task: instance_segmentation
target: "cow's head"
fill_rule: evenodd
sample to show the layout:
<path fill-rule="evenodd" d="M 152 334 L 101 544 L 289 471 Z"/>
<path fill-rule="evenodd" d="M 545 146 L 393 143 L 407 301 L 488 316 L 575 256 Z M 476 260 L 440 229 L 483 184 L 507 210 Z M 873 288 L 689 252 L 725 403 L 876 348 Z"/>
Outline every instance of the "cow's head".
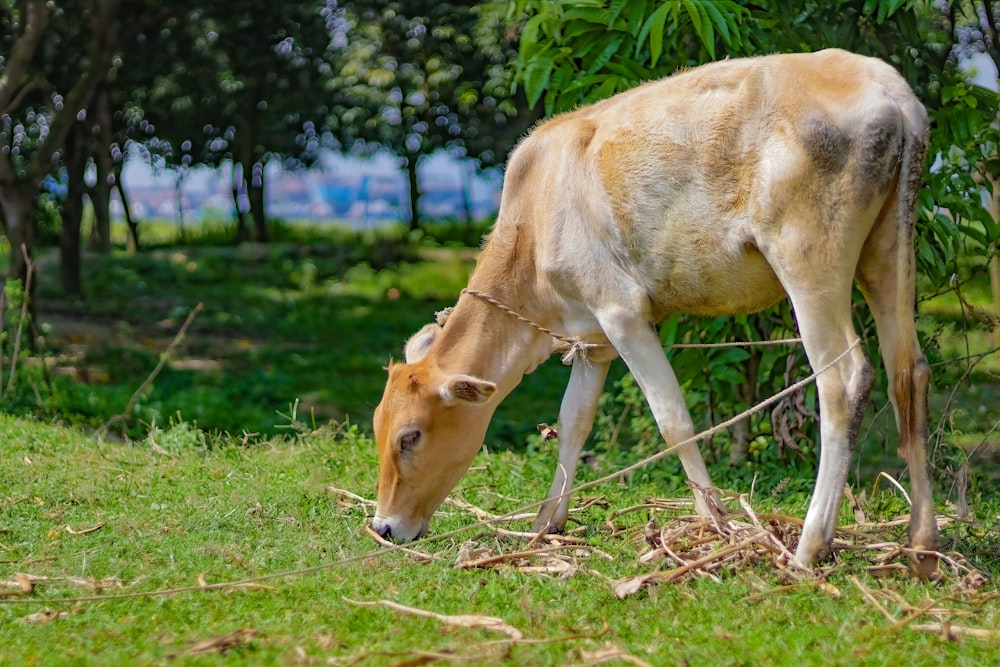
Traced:
<path fill-rule="evenodd" d="M 389 375 L 382 399 L 374 414 L 374 427 L 380 460 L 380 469 L 376 513 L 371 526 L 379 535 L 405 541 L 422 537 L 426 531 L 430 517 L 468 468 L 483 440 L 493 409 L 486 404 L 496 391 L 496 384 L 469 375 L 445 373 L 438 367 L 435 356 L 428 353 L 441 327 L 432 324 L 425 327 L 408 341 L 405 348 L 405 363 L 390 364 Z"/>

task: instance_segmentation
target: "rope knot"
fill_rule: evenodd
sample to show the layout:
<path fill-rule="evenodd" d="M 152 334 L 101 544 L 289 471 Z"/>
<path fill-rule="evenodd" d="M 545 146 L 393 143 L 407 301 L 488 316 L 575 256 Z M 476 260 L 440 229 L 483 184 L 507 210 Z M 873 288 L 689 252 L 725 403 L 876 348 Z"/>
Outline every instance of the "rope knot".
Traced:
<path fill-rule="evenodd" d="M 443 309 L 435 312 L 435 321 L 439 326 L 444 327 L 447 321 L 451 314 L 454 310 L 454 307 L 447 307 Z"/>
<path fill-rule="evenodd" d="M 571 338 L 567 339 L 556 339 L 563 344 L 556 351 L 564 351 L 561 357 L 561 362 L 566 366 L 572 365 L 575 360 L 580 359 L 583 363 L 588 363 L 588 349 L 599 346 L 599 344 L 587 343 L 578 338 Z"/>

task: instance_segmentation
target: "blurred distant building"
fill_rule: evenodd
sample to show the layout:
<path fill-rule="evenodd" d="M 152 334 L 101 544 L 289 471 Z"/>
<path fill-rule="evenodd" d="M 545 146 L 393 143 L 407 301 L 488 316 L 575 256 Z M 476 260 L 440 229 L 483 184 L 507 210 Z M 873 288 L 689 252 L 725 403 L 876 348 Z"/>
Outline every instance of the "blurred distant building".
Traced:
<path fill-rule="evenodd" d="M 346 162 L 332 168 L 296 171 L 269 171 L 266 183 L 265 202 L 267 217 L 290 221 L 308 221 L 340 224 L 358 229 L 409 220 L 408 186 L 404 172 L 366 163 Z M 175 175 L 170 172 L 160 172 L 151 177 L 124 180 L 133 217 L 139 220 L 152 218 L 178 220 L 178 198 L 185 222 L 207 219 L 233 219 L 234 206 L 228 174 L 223 171 L 205 168 L 190 171 L 182 180 L 179 199 Z M 452 161 L 438 164 L 438 168 L 425 168 L 421 173 L 421 208 L 423 215 L 432 220 L 465 219 L 468 211 L 475 220 L 495 215 L 499 205 L 500 175 L 474 174 Z M 116 192 L 112 204 L 112 215 L 120 220 L 124 216 Z"/>

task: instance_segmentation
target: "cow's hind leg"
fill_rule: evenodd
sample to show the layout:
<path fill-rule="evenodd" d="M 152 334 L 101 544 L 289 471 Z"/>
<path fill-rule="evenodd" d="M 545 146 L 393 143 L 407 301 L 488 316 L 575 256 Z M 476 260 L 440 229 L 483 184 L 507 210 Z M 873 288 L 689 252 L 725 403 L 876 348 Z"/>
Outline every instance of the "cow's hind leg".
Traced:
<path fill-rule="evenodd" d="M 850 251 L 829 258 L 828 265 L 823 267 L 823 256 L 805 257 L 797 247 L 788 254 L 772 255 L 769 259 L 792 302 L 806 354 L 814 371 L 823 371 L 816 380 L 820 414 L 820 455 L 816 483 L 795 556 L 803 566 L 811 567 L 828 554 L 839 515 L 844 489 L 864 410 L 873 382 L 873 370 L 858 341 L 851 318 L 851 296 L 854 262 Z"/>
<path fill-rule="evenodd" d="M 561 404 L 557 431 L 560 445 L 557 469 L 546 500 L 539 510 L 534 527 L 535 532 L 555 533 L 563 530 L 568 518 L 569 496 L 580 454 L 592 427 L 597 405 L 611 362 L 598 362 L 577 358 L 573 364 L 569 382 Z"/>
<path fill-rule="evenodd" d="M 914 323 L 914 286 L 912 244 L 906 236 L 907 229 L 899 230 L 890 217 L 878 225 L 868 239 L 858 267 L 858 282 L 875 319 L 881 354 L 888 378 L 888 395 L 893 406 L 900 435 L 899 453 L 907 461 L 911 490 L 910 546 L 914 550 L 912 560 L 918 575 L 929 578 L 936 570 L 939 535 L 934 513 L 932 486 L 929 474 L 926 447 L 928 432 L 927 396 L 930 377 L 930 369 L 919 346 Z M 899 240 L 901 230 L 905 239 Z"/>

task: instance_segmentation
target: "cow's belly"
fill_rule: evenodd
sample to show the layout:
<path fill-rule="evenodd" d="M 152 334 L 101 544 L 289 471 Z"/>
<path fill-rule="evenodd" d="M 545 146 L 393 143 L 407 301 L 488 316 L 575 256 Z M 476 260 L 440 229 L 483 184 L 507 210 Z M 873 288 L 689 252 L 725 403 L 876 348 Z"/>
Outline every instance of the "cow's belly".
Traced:
<path fill-rule="evenodd" d="M 760 262 L 743 262 L 731 272 L 719 274 L 705 273 L 687 276 L 675 276 L 655 285 L 653 295 L 654 312 L 660 318 L 679 313 L 707 316 L 733 315 L 757 312 L 777 303 L 785 297 L 785 293 L 770 267 L 761 260 Z"/>
<path fill-rule="evenodd" d="M 681 257 L 675 256 L 668 262 L 650 262 L 644 268 L 644 277 L 651 300 L 653 314 L 659 319 L 679 313 L 707 316 L 733 315 L 757 312 L 782 300 L 786 295 L 772 269 L 755 247 L 748 246 L 733 252 L 718 252 L 708 255 L 693 252 Z"/>

